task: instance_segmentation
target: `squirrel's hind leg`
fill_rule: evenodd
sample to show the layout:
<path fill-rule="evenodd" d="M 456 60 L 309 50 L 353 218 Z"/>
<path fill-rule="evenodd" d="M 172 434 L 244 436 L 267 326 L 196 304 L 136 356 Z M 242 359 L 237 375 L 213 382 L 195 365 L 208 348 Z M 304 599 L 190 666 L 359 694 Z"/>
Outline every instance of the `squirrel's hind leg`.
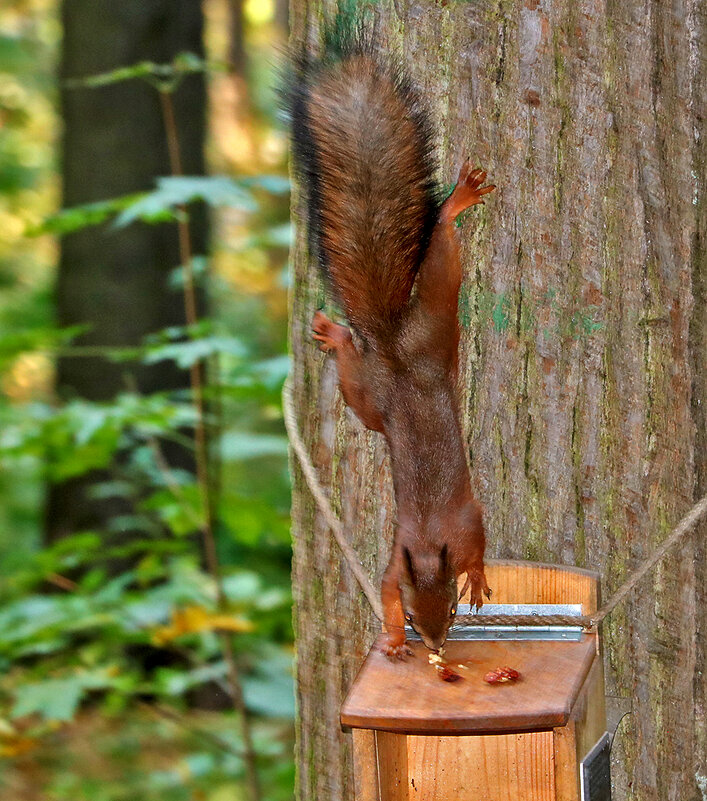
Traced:
<path fill-rule="evenodd" d="M 335 353 L 340 387 L 346 403 L 367 428 L 380 432 L 384 431 L 383 420 L 372 399 L 370 389 L 366 380 L 361 356 L 353 342 L 350 330 L 346 327 L 333 323 L 322 311 L 316 311 L 312 321 L 313 338 L 319 343 L 320 350 Z"/>
<path fill-rule="evenodd" d="M 458 181 L 452 193 L 444 203 L 440 212 L 440 220 L 444 221 L 453 222 L 457 216 L 471 206 L 484 203 L 483 196 L 491 192 L 496 188 L 493 184 L 485 186 L 483 184 L 487 176 L 486 172 L 481 169 L 472 169 L 471 162 L 467 161 L 461 168 Z"/>
<path fill-rule="evenodd" d="M 494 190 L 494 185 L 482 186 L 487 174 L 482 169 L 471 169 L 471 162 L 466 162 L 461 169 L 458 182 L 451 194 L 442 205 L 417 281 L 419 300 L 423 307 L 438 314 L 446 314 L 449 320 L 456 319 L 458 294 L 462 278 L 457 233 L 454 224 L 458 215 L 469 207 L 483 202 L 483 196 Z"/>
<path fill-rule="evenodd" d="M 416 321 L 422 327 L 428 316 L 434 321 L 433 326 L 424 328 L 429 332 L 428 347 L 431 353 L 451 366 L 452 372 L 456 373 L 456 364 L 459 332 L 457 320 L 459 291 L 462 279 L 457 232 L 454 224 L 457 216 L 468 207 L 484 202 L 483 196 L 494 190 L 494 185 L 482 186 L 487 174 L 482 169 L 471 169 L 471 162 L 466 162 L 460 172 L 458 183 L 442 206 L 417 278 L 417 300 L 423 316 Z"/>

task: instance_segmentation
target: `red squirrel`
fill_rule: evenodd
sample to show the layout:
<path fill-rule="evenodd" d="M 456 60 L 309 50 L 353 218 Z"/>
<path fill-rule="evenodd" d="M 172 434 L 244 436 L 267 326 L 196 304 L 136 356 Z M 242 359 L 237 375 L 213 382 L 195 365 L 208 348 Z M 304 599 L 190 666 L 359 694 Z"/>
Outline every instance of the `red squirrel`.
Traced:
<path fill-rule="evenodd" d="M 351 47 L 340 60 L 309 63 L 301 71 L 291 98 L 295 166 L 307 191 L 310 233 L 322 267 L 356 335 L 318 310 L 312 321 L 313 337 L 321 350 L 335 354 L 340 387 L 345 401 L 365 426 L 384 435 L 389 446 L 397 510 L 397 527 L 391 557 L 382 581 L 381 593 L 387 637 L 384 650 L 390 658 L 403 658 L 412 652 L 406 645 L 405 620 L 418 633 L 427 647 L 437 651 L 444 642 L 458 606 L 457 577 L 465 573 L 472 603 L 479 609 L 490 593 L 484 572 L 485 539 L 481 508 L 472 493 L 457 400 L 458 296 L 462 277 L 455 221 L 460 213 L 483 200 L 496 187 L 484 184 L 487 174 L 465 162 L 451 195 L 440 205 L 433 177 L 432 136 L 420 99 L 399 69 L 381 65 L 368 47 Z"/>

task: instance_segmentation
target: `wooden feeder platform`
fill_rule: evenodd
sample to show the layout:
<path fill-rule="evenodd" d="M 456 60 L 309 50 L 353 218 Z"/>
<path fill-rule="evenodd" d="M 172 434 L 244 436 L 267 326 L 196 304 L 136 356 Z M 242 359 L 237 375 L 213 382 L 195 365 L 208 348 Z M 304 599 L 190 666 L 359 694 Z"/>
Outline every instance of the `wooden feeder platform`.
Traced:
<path fill-rule="evenodd" d="M 445 662 L 462 678 L 454 683 L 444 683 L 428 660 L 429 650 L 419 642 L 409 642 L 414 656 L 399 664 L 393 663 L 379 649 L 386 636 L 381 635 L 359 675 L 341 711 L 341 723 L 346 726 L 412 734 L 478 734 L 541 730 L 566 725 L 596 655 L 596 637 L 584 634 L 579 642 L 533 641 L 447 641 L 444 651 Z M 517 669 L 522 677 L 517 682 L 495 685 L 486 684 L 483 677 L 495 668 L 507 665 Z"/>
<path fill-rule="evenodd" d="M 373 646 L 341 710 L 341 724 L 354 730 L 354 777 L 357 801 L 465 801 L 477 794 L 490 801 L 580 801 L 580 763 L 605 732 L 603 673 L 598 634 L 581 632 L 578 628 L 569 639 L 499 639 L 474 632 L 473 640 L 448 639 L 444 649 L 444 662 L 462 678 L 450 683 L 441 680 L 422 642 L 408 641 L 414 656 L 400 662 L 389 660 L 380 650 L 383 634 Z M 598 575 L 580 569 L 520 562 L 490 562 L 486 572 L 495 604 L 575 604 L 582 614 L 592 614 L 598 608 Z M 492 685 L 483 681 L 486 673 L 506 665 L 520 672 L 519 681 Z"/>

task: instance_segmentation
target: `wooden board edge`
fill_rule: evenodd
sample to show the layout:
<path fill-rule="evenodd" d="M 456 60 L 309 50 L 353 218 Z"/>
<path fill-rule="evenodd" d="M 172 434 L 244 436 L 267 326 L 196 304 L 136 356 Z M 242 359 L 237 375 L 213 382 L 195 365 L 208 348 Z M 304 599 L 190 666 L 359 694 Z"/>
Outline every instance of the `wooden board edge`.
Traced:
<path fill-rule="evenodd" d="M 528 569 L 532 569 L 555 570 L 574 574 L 591 579 L 595 580 L 599 582 L 601 577 L 598 571 L 588 568 L 582 568 L 574 566 L 561 564 L 536 562 L 523 560 L 501 559 L 487 559 L 484 564 L 487 566 L 510 567 Z"/>
<path fill-rule="evenodd" d="M 546 720 L 540 725 L 530 725 L 521 723 L 510 728 L 476 728 L 470 730 L 461 723 L 457 726 L 443 729 L 431 727 L 427 728 L 418 726 L 416 721 L 408 721 L 397 719 L 388 725 L 386 721 L 380 721 L 372 725 L 369 718 L 352 714 L 343 725 L 352 730 L 369 730 L 393 734 L 427 736 L 480 736 L 518 734 L 526 734 L 550 731 L 567 724 L 570 718 L 568 709 L 565 713 L 554 715 L 548 715 Z"/>

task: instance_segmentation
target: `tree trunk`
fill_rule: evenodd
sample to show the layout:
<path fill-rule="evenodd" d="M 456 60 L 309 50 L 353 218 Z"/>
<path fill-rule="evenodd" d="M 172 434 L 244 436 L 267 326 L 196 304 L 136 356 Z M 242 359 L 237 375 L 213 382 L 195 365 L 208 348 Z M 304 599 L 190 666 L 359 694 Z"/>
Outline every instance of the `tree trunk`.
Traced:
<path fill-rule="evenodd" d="M 76 341 L 79 345 L 124 346 L 139 344 L 146 334 L 186 323 L 181 291 L 168 287 L 170 271 L 180 264 L 176 224 L 152 226 L 137 223 L 118 231 L 109 224 L 73 233 L 62 240 L 57 289 L 58 323 L 63 326 L 88 324 L 89 330 Z M 96 89 L 61 87 L 64 134 L 62 145 L 63 205 L 69 207 L 152 189 L 158 176 L 171 174 L 159 94 L 143 81 L 133 80 Z M 62 11 L 64 38 L 60 76 L 63 82 L 147 60 L 165 64 L 184 51 L 202 54 L 202 14 L 199 0 L 64 0 Z M 127 389 L 125 374 L 131 372 L 140 390 L 146 393 L 189 386 L 189 374 L 167 361 L 151 366 L 121 364 L 98 358 L 60 358 L 56 375 L 59 396 L 104 401 Z M 76 530 L 102 528 L 112 516 L 129 512 L 121 498 L 95 502 L 86 495 L 93 484 L 106 476 L 100 472 L 51 486 L 47 506 L 47 528 L 49 541 Z M 205 91 L 203 75 L 189 76 L 173 95 L 184 172 L 188 175 L 204 174 Z M 206 250 L 206 217 L 202 208 L 192 212 L 191 231 L 195 254 Z M 191 469 L 193 458 L 181 448 L 164 447 L 170 463 Z"/>
<path fill-rule="evenodd" d="M 693 382 L 692 412 L 696 430 L 695 443 L 695 455 L 697 495 L 704 496 L 707 492 L 707 72 L 707 7 L 697 5 L 693 19 L 693 52 L 697 60 L 692 97 L 695 132 L 695 141 L 693 153 L 693 173 L 696 177 L 695 208 L 697 222 L 692 251 L 694 312 L 690 332 L 691 363 Z M 695 754 L 696 780 L 702 794 L 700 801 L 707 797 L 707 523 L 703 523 L 695 536 L 696 630 L 695 674 L 694 681 L 695 703 Z"/>
<path fill-rule="evenodd" d="M 243 0 L 229 0 L 228 8 L 229 22 L 229 67 L 233 74 L 242 80 L 246 80 L 247 64 L 247 59 L 245 45 L 245 29 L 244 4 Z"/>
<path fill-rule="evenodd" d="M 463 332 L 459 361 L 465 377 L 463 417 L 476 489 L 484 505 L 489 555 L 573 564 L 599 569 L 606 599 L 654 548 L 707 486 L 705 454 L 707 242 L 705 92 L 706 45 L 704 8 L 695 0 L 667 4 L 652 0 L 581 0 L 421 3 L 404 1 L 376 6 L 375 37 L 381 48 L 399 55 L 427 99 L 437 128 L 442 182 L 451 183 L 467 155 L 483 166 L 499 190 L 460 227 L 466 272 L 459 303 Z M 669 557 L 604 626 L 608 695 L 632 699 L 632 712 L 621 725 L 613 753 L 614 799 L 704 801 L 707 785 L 707 579 L 704 527 Z M 299 799 L 352 799 L 350 737 L 338 727 L 339 705 L 378 626 L 345 566 L 296 467 L 293 504 L 295 620 L 297 643 L 299 718 L 297 754 Z M 300 224 L 297 238 L 291 333 L 299 423 L 319 473 L 366 568 L 378 583 L 387 559 L 395 513 L 385 444 L 380 436 L 365 430 L 343 406 L 331 360 L 319 354 L 310 341 L 309 321 L 325 295 Z M 323 12 L 317 3 L 297 0 L 292 5 L 293 41 L 315 40 Z M 305 220 L 301 195 L 295 205 L 296 220 Z"/>

